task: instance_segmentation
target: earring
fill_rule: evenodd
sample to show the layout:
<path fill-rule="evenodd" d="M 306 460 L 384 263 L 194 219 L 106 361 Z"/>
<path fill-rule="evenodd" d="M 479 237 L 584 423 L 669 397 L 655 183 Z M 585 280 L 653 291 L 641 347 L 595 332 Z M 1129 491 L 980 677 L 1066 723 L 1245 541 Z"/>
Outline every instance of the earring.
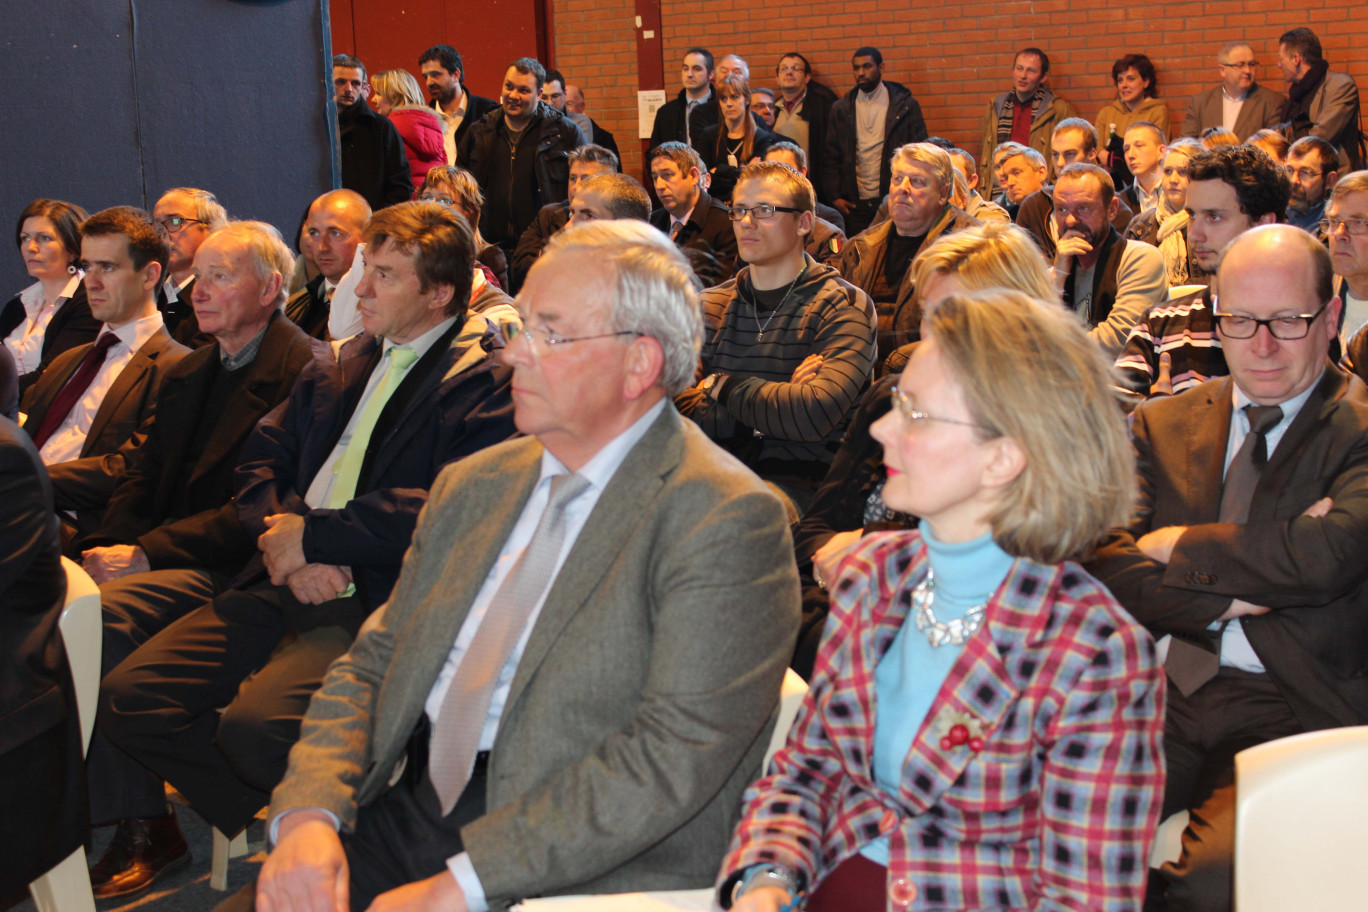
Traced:
<path fill-rule="evenodd" d="M 69 274 L 75 275 L 78 271 L 74 264 L 69 264 L 68 269 Z"/>

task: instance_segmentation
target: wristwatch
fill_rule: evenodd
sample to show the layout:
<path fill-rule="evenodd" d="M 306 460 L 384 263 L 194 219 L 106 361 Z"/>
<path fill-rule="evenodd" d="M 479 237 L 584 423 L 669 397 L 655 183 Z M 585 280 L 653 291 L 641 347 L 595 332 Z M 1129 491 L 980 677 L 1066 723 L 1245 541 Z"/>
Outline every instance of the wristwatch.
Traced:
<path fill-rule="evenodd" d="M 786 869 L 772 864 L 763 863 L 751 866 L 737 883 L 733 891 L 732 898 L 733 903 L 741 896 L 753 889 L 761 887 L 776 887 L 785 890 L 792 899 L 800 893 L 795 877 Z"/>
<path fill-rule="evenodd" d="M 711 398 L 712 391 L 720 376 L 718 373 L 713 373 L 704 378 L 700 386 L 701 390 Z"/>

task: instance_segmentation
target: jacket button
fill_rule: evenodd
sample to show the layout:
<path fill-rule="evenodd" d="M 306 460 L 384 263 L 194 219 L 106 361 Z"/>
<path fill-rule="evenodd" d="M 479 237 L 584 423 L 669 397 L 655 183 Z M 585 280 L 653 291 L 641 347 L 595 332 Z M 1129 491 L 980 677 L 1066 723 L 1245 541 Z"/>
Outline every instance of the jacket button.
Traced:
<path fill-rule="evenodd" d="M 897 813 L 892 810 L 885 810 L 880 820 L 880 828 L 881 832 L 886 833 L 890 832 L 897 827 L 899 818 Z"/>
<path fill-rule="evenodd" d="M 892 904 L 901 908 L 908 908 L 917 897 L 917 888 L 913 883 L 903 878 L 897 878 L 889 884 L 889 898 Z"/>

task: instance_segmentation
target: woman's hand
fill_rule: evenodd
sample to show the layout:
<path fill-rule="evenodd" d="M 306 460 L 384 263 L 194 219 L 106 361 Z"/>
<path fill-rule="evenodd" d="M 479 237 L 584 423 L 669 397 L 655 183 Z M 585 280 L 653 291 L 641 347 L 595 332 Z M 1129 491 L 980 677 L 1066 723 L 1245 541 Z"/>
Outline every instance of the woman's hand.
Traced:
<path fill-rule="evenodd" d="M 779 887 L 764 886 L 748 891 L 736 900 L 732 906 L 732 912 L 778 912 L 786 906 L 791 900 L 790 893 Z"/>
<path fill-rule="evenodd" d="M 829 582 L 833 580 L 839 562 L 851 548 L 858 544 L 863 534 L 863 528 L 837 533 L 815 552 L 813 559 L 813 576 L 818 585 L 827 588 Z"/>

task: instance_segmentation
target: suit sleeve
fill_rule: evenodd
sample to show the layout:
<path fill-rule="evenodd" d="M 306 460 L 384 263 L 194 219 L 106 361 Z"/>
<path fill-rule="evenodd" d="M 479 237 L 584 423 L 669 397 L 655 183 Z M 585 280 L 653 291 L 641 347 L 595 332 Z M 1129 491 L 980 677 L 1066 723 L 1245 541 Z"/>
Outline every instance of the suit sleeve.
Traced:
<path fill-rule="evenodd" d="M 1117 294 L 1113 306 L 1106 319 L 1090 330 L 1090 335 L 1110 358 L 1118 356 L 1130 332 L 1146 309 L 1166 298 L 1167 284 L 1162 255 L 1156 247 L 1135 242 L 1124 242 L 1128 246 L 1122 255 L 1117 274 Z"/>
<path fill-rule="evenodd" d="M 742 424 L 770 437 L 813 442 L 825 440 L 853 408 L 870 377 L 875 357 L 875 328 L 870 315 L 872 311 L 863 292 L 857 292 L 854 296 L 830 307 L 824 316 L 814 339 L 813 351 L 824 359 L 814 379 L 804 383 L 769 381 L 754 377 L 732 376 L 727 379 L 718 398 L 718 404 Z"/>
<path fill-rule="evenodd" d="M 1337 79 L 1332 81 L 1327 74 L 1325 89 L 1325 102 L 1318 119 L 1311 127 L 1310 133 L 1332 143 L 1349 124 L 1358 124 L 1360 103 L 1358 88 L 1352 78 Z"/>
<path fill-rule="evenodd" d="M 748 485 L 739 496 L 723 496 L 719 488 L 705 493 L 716 501 L 688 521 L 661 529 L 648 574 L 651 620 L 649 673 L 633 717 L 584 757 L 531 790 L 464 827 L 460 836 L 492 904 L 559 891 L 617 868 L 690 820 L 715 797 L 717 788 L 766 730 L 792 648 L 798 620 L 798 585 L 785 518 L 777 499 Z M 681 504 L 660 503 L 663 516 L 691 512 Z M 696 486 L 691 493 L 677 487 L 674 498 L 701 496 Z"/>
<path fill-rule="evenodd" d="M 1144 895 L 1148 868 L 1146 851 L 1159 820 L 1165 768 L 1162 745 L 1164 680 L 1151 639 L 1133 625 L 1114 629 L 1067 690 L 1045 738 L 1042 782 L 1039 896 L 1033 908 L 1041 912 L 1096 910 L 1114 912 L 1139 908 Z"/>
<path fill-rule="evenodd" d="M 1149 404 L 1142 403 L 1133 414 L 1132 437 L 1135 450 L 1137 478 L 1137 503 L 1129 525 L 1114 530 L 1089 564 L 1088 570 L 1101 580 L 1128 612 L 1157 635 L 1174 632 L 1197 636 L 1203 635 L 1207 627 L 1229 608 L 1230 599 L 1206 593 L 1167 587 L 1165 578 L 1166 567 L 1143 554 L 1135 543 L 1145 534 L 1153 530 L 1154 505 L 1159 485 L 1160 467 L 1156 465 L 1149 427 Z"/>
<path fill-rule="evenodd" d="M 1196 138 L 1200 131 L 1200 116 L 1199 109 L 1207 94 L 1203 92 L 1194 96 L 1190 99 L 1185 112 L 1180 136 Z"/>

